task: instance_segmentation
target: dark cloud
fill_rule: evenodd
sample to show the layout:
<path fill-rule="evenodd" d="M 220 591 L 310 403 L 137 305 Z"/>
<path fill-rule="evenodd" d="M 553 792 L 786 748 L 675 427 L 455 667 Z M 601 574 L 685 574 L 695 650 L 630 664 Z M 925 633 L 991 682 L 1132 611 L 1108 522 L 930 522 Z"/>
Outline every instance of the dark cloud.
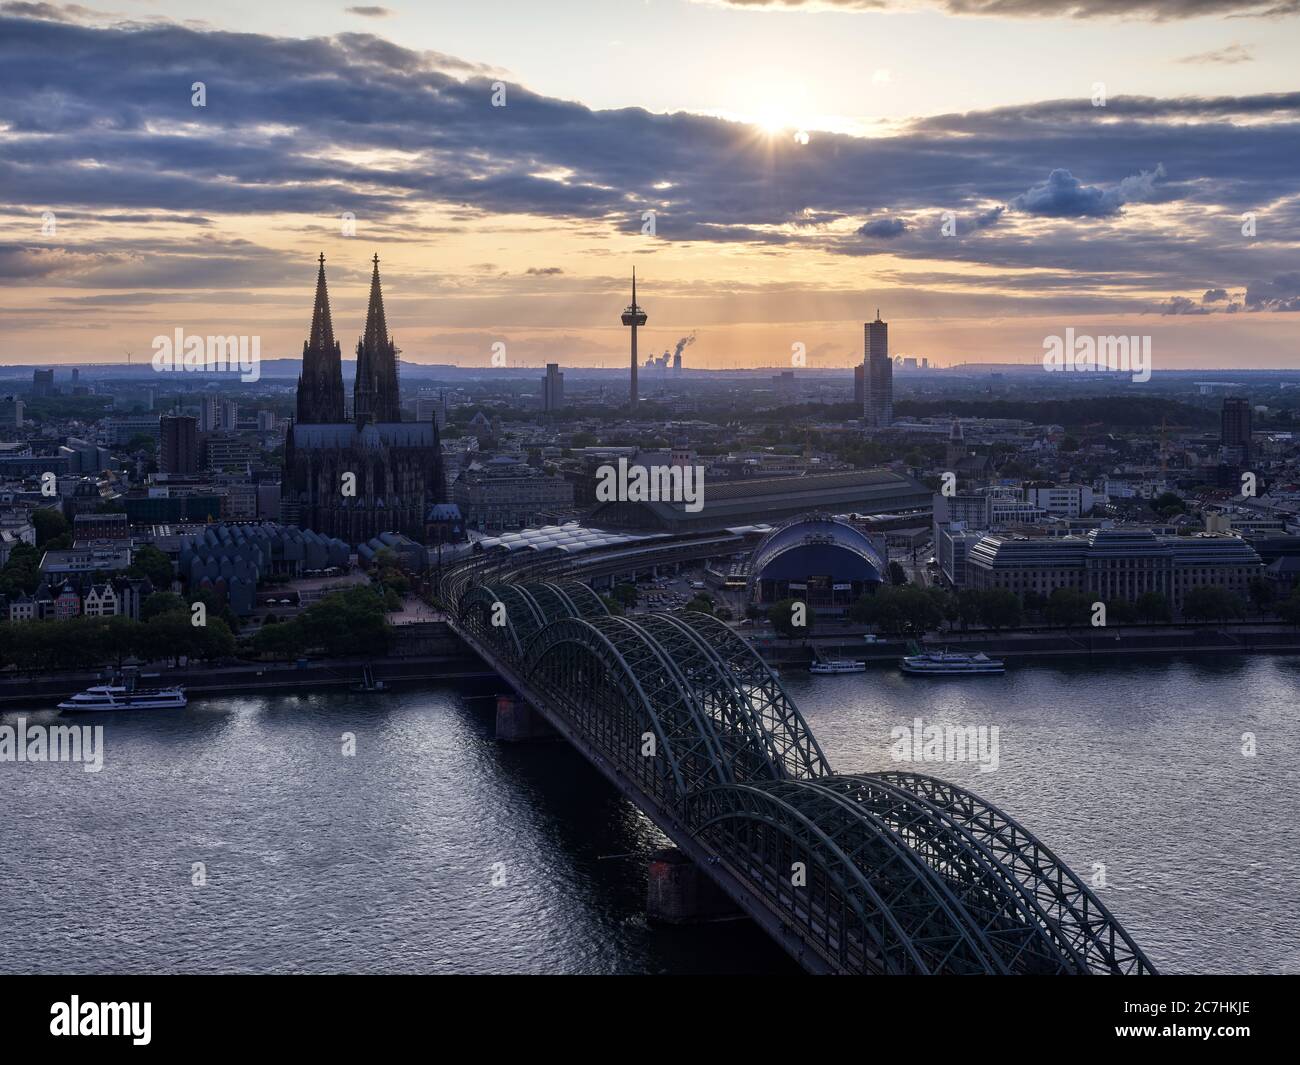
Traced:
<path fill-rule="evenodd" d="M 1164 176 L 1163 166 L 1158 166 L 1154 171 L 1144 171 L 1135 177 L 1127 177 L 1111 188 L 1087 186 L 1065 169 L 1052 170 L 1046 182 L 1034 186 L 1011 201 L 1011 206 L 1029 214 L 1057 217 L 1105 217 L 1117 214 L 1125 203 L 1153 199 L 1155 179 Z"/>
<path fill-rule="evenodd" d="M 903 219 L 897 218 L 881 218 L 864 223 L 857 231 L 859 235 L 888 240 L 901 236 L 909 228 Z"/>
<path fill-rule="evenodd" d="M 1156 290 L 1187 292 L 1288 272 L 1300 233 L 1294 198 L 1300 93 L 1204 98 L 1112 97 L 1102 110 L 1083 98 L 928 117 L 873 139 L 818 132 L 807 145 L 770 141 L 743 124 L 690 114 L 652 114 L 637 108 L 597 111 L 508 84 L 507 107 L 492 107 L 492 71 L 440 53 L 414 51 L 365 33 L 301 41 L 156 23 L 100 28 L 13 17 L 0 19 L 0 203 L 18 216 L 147 216 L 205 219 L 278 213 L 303 215 L 299 228 L 336 227 L 340 213 L 352 211 L 361 231 L 394 239 L 428 239 L 432 207 L 439 223 L 482 226 L 498 215 L 526 215 L 590 233 L 595 255 L 602 234 L 640 232 L 644 210 L 654 209 L 659 240 L 813 247 L 850 256 L 889 254 L 996 267 L 1034 287 L 1089 278 L 1123 287 L 1125 276 Z M 218 286 L 254 248 L 157 246 L 144 262 L 109 245 L 95 249 L 98 260 L 42 258 L 51 248 L 26 248 L 10 229 L 12 275 L 26 280 L 54 271 L 68 283 L 143 290 L 199 284 L 201 262 L 210 259 Z M 1141 202 L 1186 205 L 1180 224 L 1157 226 L 1123 205 Z M 1242 241 L 1234 214 L 1268 210 L 1269 242 Z M 932 220 L 939 209 L 958 216 L 957 239 L 943 239 Z M 287 264 L 269 255 L 245 282 L 259 283 Z M 208 107 L 190 106 L 192 82 L 205 81 Z"/>
<path fill-rule="evenodd" d="M 379 18 L 385 18 L 392 14 L 391 10 L 380 6 L 352 6 L 344 9 L 348 13 L 364 17 Z"/>
<path fill-rule="evenodd" d="M 1201 302 L 1205 304 L 1215 303 L 1227 301 L 1229 297 L 1226 290 L 1222 288 L 1208 289 L 1203 295 Z"/>
<path fill-rule="evenodd" d="M 1166 315 L 1199 315 L 1210 314 L 1209 310 L 1186 297 L 1173 296 L 1161 308 L 1161 314 Z"/>
<path fill-rule="evenodd" d="M 1248 309 L 1256 311 L 1264 310 L 1290 312 L 1300 311 L 1300 272 L 1283 274 L 1270 281 L 1253 281 L 1246 287 L 1245 304 Z"/>

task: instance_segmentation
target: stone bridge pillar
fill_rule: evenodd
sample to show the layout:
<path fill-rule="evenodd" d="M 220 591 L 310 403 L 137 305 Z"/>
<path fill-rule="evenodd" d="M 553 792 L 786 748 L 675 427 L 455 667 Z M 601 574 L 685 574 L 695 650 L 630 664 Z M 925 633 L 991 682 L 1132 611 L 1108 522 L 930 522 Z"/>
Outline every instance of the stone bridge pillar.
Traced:
<path fill-rule="evenodd" d="M 523 742 L 556 738 L 556 733 L 540 714 L 535 711 L 527 702 L 511 694 L 502 694 L 497 697 L 495 726 L 496 740 L 504 742 Z"/>
<path fill-rule="evenodd" d="M 677 924 L 730 919 L 742 916 L 741 911 L 693 861 L 677 848 L 669 847 L 655 851 L 651 859 L 648 878 L 647 913 L 652 919 Z"/>

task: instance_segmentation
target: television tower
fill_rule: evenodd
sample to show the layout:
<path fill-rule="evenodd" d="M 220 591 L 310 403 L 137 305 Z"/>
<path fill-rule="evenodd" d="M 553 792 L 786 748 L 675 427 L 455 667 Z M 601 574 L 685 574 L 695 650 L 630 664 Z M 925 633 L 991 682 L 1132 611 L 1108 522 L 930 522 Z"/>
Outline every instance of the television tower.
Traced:
<path fill-rule="evenodd" d="M 631 327 L 630 378 L 630 391 L 629 408 L 635 414 L 638 404 L 638 367 L 637 344 L 637 328 L 646 324 L 648 315 L 638 306 L 636 299 L 635 267 L 632 276 L 632 302 L 623 312 L 621 317 L 622 325 Z"/>

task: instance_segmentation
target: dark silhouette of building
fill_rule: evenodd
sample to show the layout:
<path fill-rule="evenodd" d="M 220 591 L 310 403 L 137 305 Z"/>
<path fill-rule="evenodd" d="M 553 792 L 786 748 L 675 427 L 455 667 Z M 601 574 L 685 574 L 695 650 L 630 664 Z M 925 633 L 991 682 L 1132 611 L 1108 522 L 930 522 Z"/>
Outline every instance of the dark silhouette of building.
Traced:
<path fill-rule="evenodd" d="M 632 299 L 630 305 L 623 312 L 621 318 L 622 324 L 631 328 L 630 372 L 630 390 L 629 409 L 635 414 L 639 400 L 638 385 L 637 329 L 647 323 L 647 314 L 637 305 L 635 270 L 633 270 L 632 281 Z"/>
<path fill-rule="evenodd" d="M 184 415 L 164 415 L 160 420 L 160 468 L 162 472 L 179 474 L 196 473 L 200 467 L 199 447 L 196 418 Z"/>
<path fill-rule="evenodd" d="M 856 410 L 865 410 L 865 364 L 861 363 L 854 366 L 854 404 Z"/>
<path fill-rule="evenodd" d="M 1252 410 L 1250 400 L 1245 397 L 1226 397 L 1223 402 L 1221 417 L 1221 444 L 1226 448 L 1240 448 L 1242 461 L 1248 461 L 1250 456 L 1252 427 Z"/>
<path fill-rule="evenodd" d="M 564 393 L 564 376 L 557 363 L 548 363 L 546 367 L 546 374 L 542 381 L 542 405 L 543 411 L 548 413 L 557 411 L 563 408 L 565 404 Z"/>
<path fill-rule="evenodd" d="M 888 328 L 877 312 L 877 320 L 864 324 L 864 389 L 863 418 L 865 428 L 884 428 L 892 424 L 893 416 L 892 362 L 888 352 Z"/>
<path fill-rule="evenodd" d="M 297 386 L 297 422 L 302 423 L 342 423 L 345 419 L 345 408 L 340 346 L 334 337 L 324 269 L 325 258 L 322 252 L 320 256 L 315 302 L 309 339 L 303 343 L 303 366 Z"/>
<path fill-rule="evenodd" d="M 378 422 L 400 422 L 400 391 L 398 379 L 396 347 L 387 332 L 378 267 L 379 260 L 376 253 L 373 260 L 374 266 L 365 331 L 357 346 L 356 372 L 353 396 L 354 415 L 360 425 L 363 419 Z"/>
<path fill-rule="evenodd" d="M 402 423 L 395 347 L 387 331 L 376 255 L 365 331 L 358 345 L 353 421 L 342 420 L 341 372 L 330 322 L 322 259 L 311 336 L 304 348 L 304 368 L 299 388 L 298 418 L 287 428 L 281 498 L 281 520 L 357 546 L 387 531 L 419 539 L 425 535 L 425 517 L 434 504 L 447 501 L 439 434 L 435 420 Z M 333 420 L 317 420 L 327 413 Z"/>

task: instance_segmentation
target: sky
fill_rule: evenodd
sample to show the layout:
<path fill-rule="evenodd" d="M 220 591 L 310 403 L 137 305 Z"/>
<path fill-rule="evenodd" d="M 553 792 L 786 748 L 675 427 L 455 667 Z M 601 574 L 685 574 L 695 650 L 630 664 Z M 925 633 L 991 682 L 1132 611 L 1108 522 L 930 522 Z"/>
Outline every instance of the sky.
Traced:
<path fill-rule="evenodd" d="M 148 359 L 155 335 L 255 334 L 264 357 L 297 356 L 308 331 L 318 254 L 325 253 L 336 333 L 348 357 L 362 329 L 372 254 L 380 256 L 389 326 L 406 361 L 488 366 L 499 342 L 510 365 L 622 366 L 628 339 L 618 320 L 636 268 L 647 355 L 694 333 L 688 366 L 788 366 L 801 350 L 809 367 L 847 367 L 862 358 L 863 324 L 878 312 L 890 323 L 891 351 L 940 363 L 1040 361 L 1048 335 L 1150 335 L 1155 368 L 1300 367 L 1300 0 L 633 0 L 392 4 L 115 2 L 109 7 L 0 1 L 0 363 L 109 363 Z"/>

